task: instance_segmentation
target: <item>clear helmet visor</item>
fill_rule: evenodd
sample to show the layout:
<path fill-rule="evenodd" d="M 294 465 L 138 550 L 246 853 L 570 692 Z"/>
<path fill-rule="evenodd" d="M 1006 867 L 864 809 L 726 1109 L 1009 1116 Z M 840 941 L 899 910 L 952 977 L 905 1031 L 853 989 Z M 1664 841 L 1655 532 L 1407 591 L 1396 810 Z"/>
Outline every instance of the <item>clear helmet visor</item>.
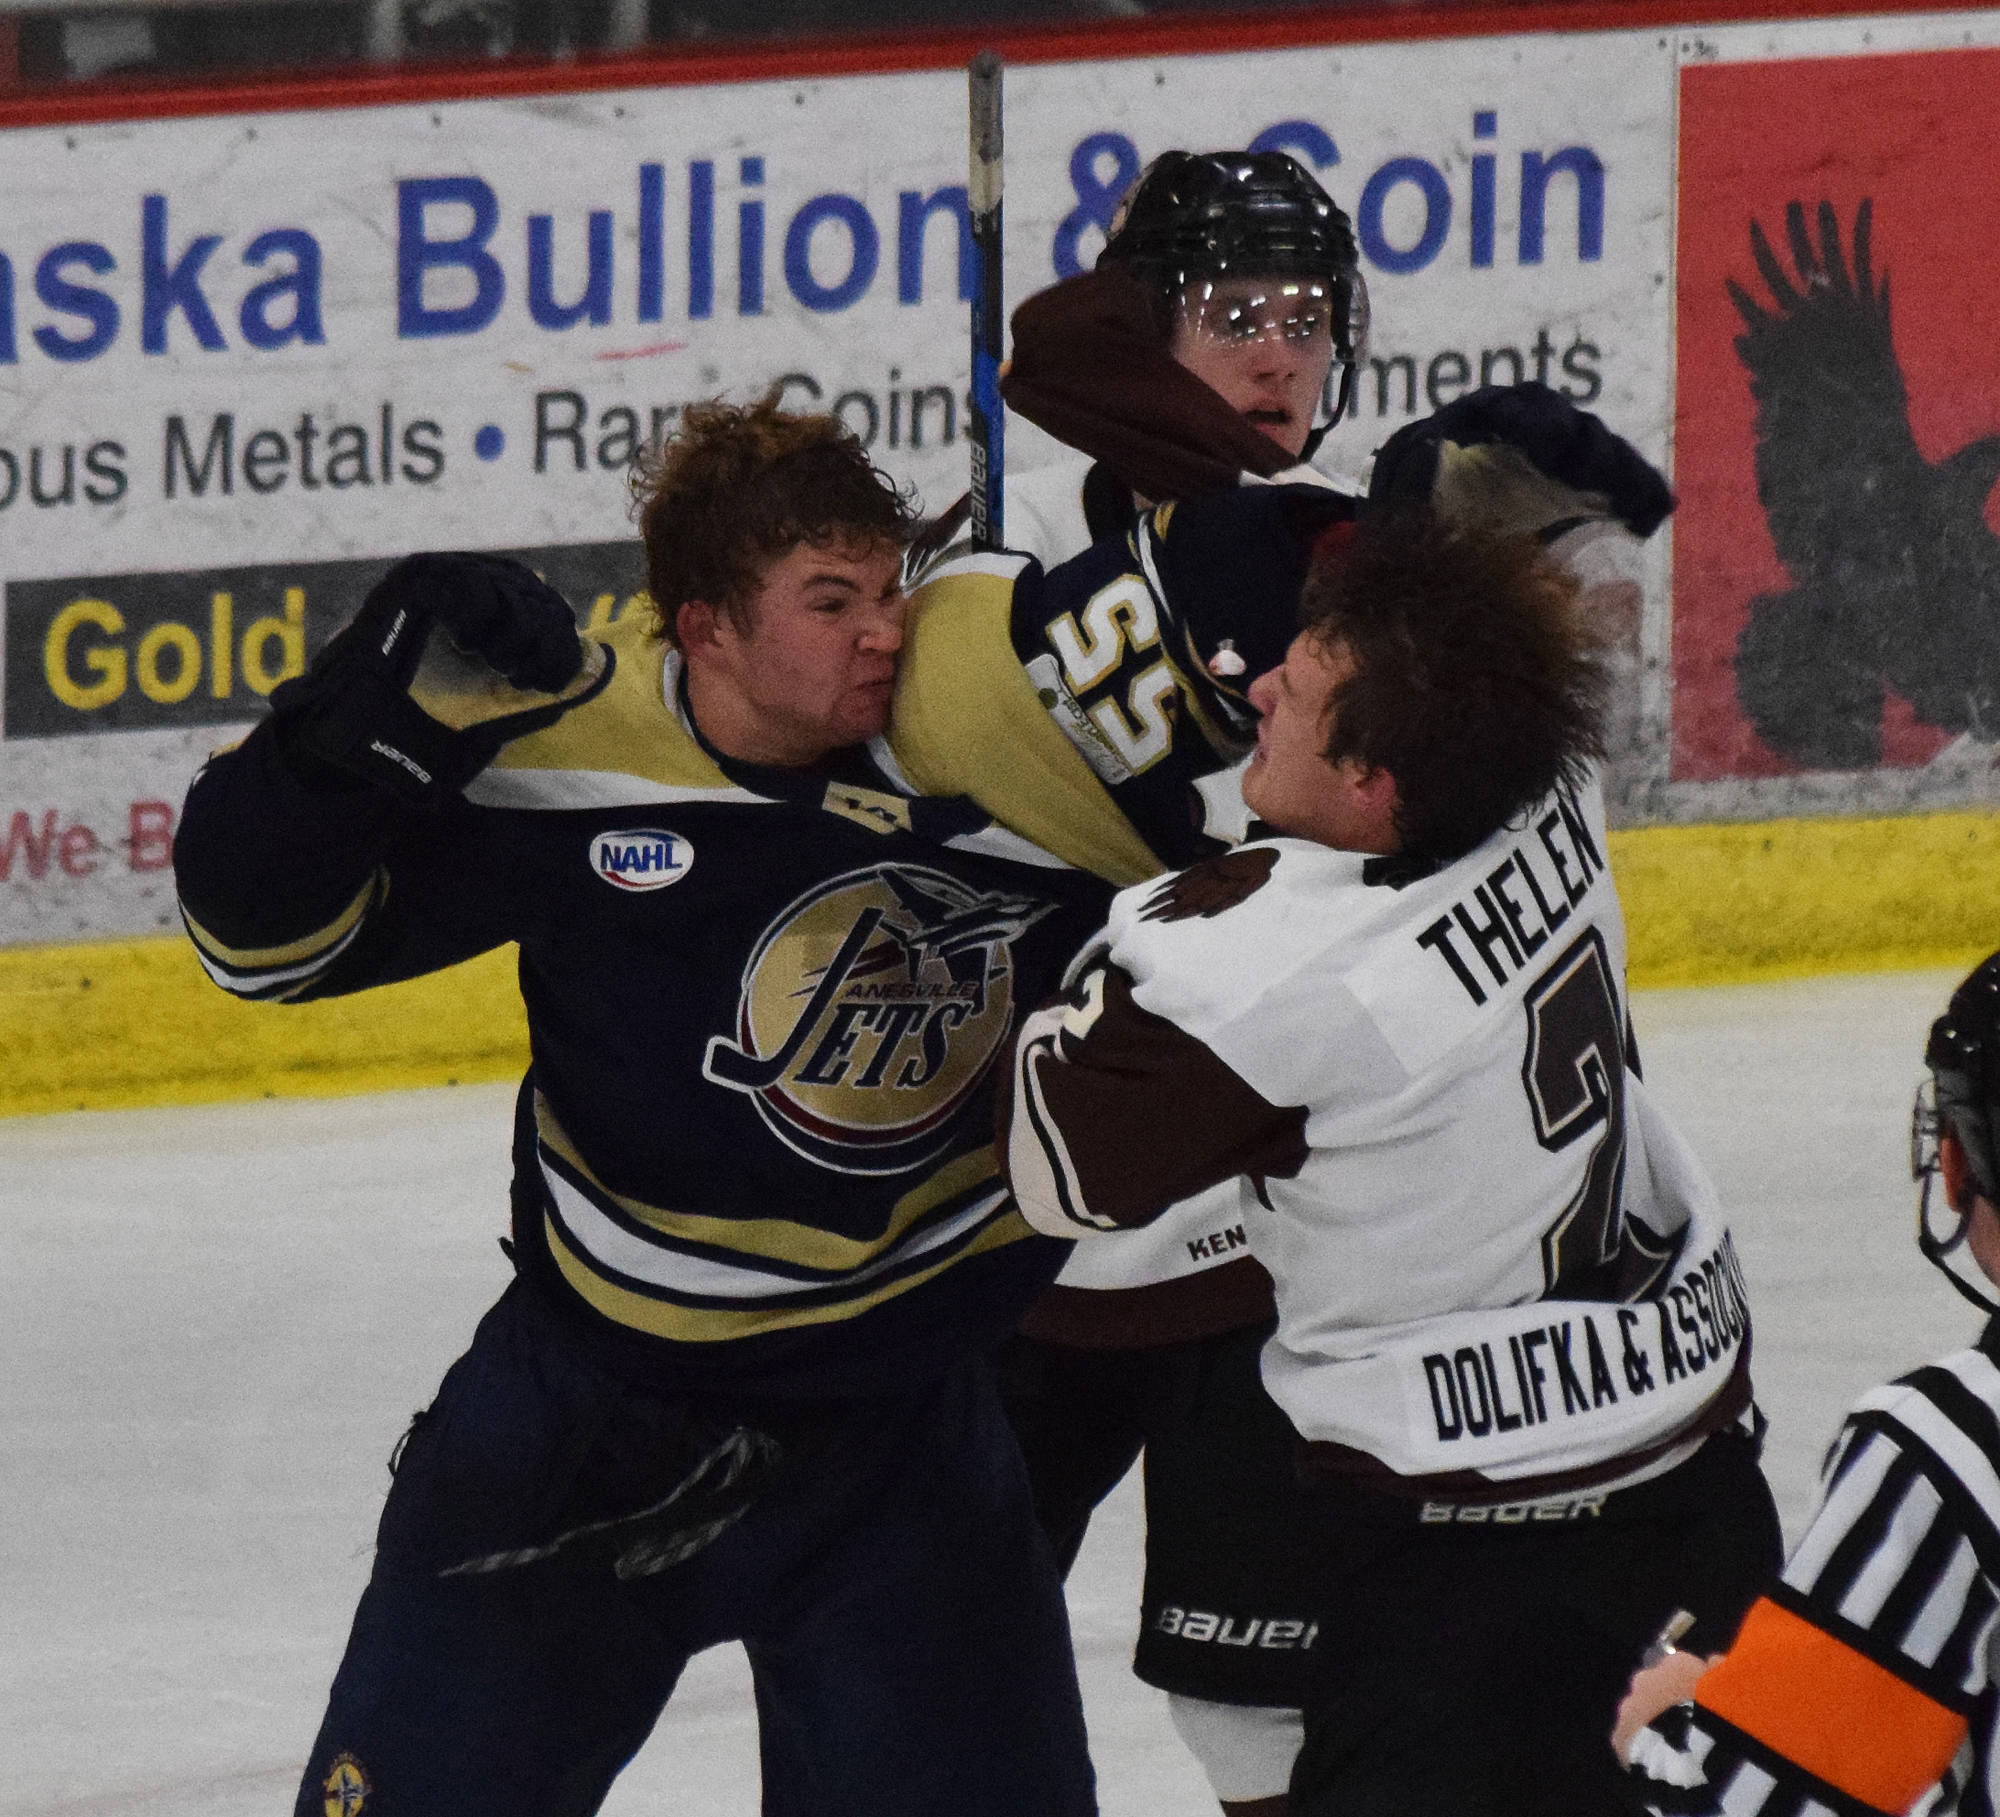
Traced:
<path fill-rule="evenodd" d="M 1310 275 L 1236 274 L 1224 271 L 1185 275 L 1174 288 L 1176 343 L 1197 356 L 1221 361 L 1224 368 L 1245 372 L 1244 360 L 1259 364 L 1279 353 L 1298 366 L 1317 401 L 1311 415 L 1323 425 L 1340 419 L 1350 394 L 1353 370 L 1365 344 L 1369 318 L 1368 293 L 1358 271 L 1346 287 Z"/>
<path fill-rule="evenodd" d="M 1176 315 L 1182 333 L 1220 347 L 1241 347 L 1273 342 L 1338 345 L 1343 329 L 1348 357 L 1358 357 L 1366 336 L 1368 316 L 1367 292 L 1358 272 L 1344 300 L 1344 320 L 1335 322 L 1343 301 L 1327 281 L 1309 276 L 1238 276 L 1226 274 L 1199 274 L 1184 278 L 1177 288 Z"/>
<path fill-rule="evenodd" d="M 1229 348 L 1271 342 L 1330 342 L 1332 331 L 1332 300 L 1329 286 L 1311 278 L 1234 279 L 1226 277 L 1200 277 L 1183 285 L 1178 302 L 1179 321 L 1184 334 Z"/>

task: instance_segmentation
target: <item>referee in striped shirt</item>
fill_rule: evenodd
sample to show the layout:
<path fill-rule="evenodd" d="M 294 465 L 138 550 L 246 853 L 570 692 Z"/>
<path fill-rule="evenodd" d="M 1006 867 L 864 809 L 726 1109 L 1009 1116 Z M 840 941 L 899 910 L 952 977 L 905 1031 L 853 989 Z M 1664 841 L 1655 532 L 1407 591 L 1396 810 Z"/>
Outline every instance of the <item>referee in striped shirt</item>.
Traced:
<path fill-rule="evenodd" d="M 1995 1681 L 1996 1610 L 2000 1608 L 2000 1316 L 1992 1317 L 1978 1344 L 1867 1394 L 1851 1412 L 1830 1455 L 1824 1503 L 1776 1585 L 1752 1607 L 1733 1646 L 1713 1663 L 1672 1651 L 1635 1677 L 1615 1743 L 1628 1754 L 1641 1804 L 1663 1816 L 1800 1817 L 1873 1812 L 1992 1817 L 2000 1798 L 1995 1743 L 2000 1707 Z M 1965 979 L 1931 1032 L 1913 1132 L 1913 1164 L 1922 1189 L 1918 1244 L 1970 1301 L 1998 1316 L 2000 1277 L 2000 952 Z"/>

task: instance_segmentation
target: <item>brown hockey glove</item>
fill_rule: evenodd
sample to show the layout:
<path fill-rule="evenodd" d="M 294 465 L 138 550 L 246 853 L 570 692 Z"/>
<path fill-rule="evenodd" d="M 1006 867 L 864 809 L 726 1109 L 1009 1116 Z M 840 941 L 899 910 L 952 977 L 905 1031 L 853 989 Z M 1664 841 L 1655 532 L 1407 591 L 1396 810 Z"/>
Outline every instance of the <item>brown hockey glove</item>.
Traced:
<path fill-rule="evenodd" d="M 1148 499 L 1187 499 L 1235 488 L 1244 472 L 1266 477 L 1293 466 L 1295 460 L 1174 359 L 1160 334 L 1142 285 L 1122 267 L 1108 266 L 1054 285 L 1025 300 L 1012 317 L 1013 352 L 1000 386 L 1006 405 L 1066 444 L 1104 462 Z"/>

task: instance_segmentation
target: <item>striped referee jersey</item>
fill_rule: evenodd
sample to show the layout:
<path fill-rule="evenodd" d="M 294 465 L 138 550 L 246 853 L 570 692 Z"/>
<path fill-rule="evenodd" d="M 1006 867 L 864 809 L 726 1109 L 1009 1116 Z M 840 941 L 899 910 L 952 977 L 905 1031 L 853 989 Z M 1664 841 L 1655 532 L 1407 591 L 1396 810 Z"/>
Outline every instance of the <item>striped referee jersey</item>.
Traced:
<path fill-rule="evenodd" d="M 1700 1680 L 1693 1702 L 1661 1717 L 1633 1748 L 1633 1768 L 1646 1803 L 1658 1813 L 1772 1817 L 1879 1812 L 1992 1817 L 1996 1800 L 1994 1649 L 2000 1566 L 2000 1318 L 1978 1344 L 1868 1393 L 1852 1410 L 1829 1455 L 1824 1501 L 1776 1586 L 1753 1606 L 1724 1661 Z"/>

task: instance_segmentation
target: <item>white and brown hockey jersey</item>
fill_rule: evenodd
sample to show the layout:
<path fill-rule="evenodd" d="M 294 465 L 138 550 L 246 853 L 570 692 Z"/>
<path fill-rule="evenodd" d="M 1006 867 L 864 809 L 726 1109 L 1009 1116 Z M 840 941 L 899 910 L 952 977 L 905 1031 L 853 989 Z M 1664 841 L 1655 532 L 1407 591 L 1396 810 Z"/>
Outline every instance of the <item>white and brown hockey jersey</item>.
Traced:
<path fill-rule="evenodd" d="M 1606 863 L 1601 799 L 1564 788 L 1465 857 L 1438 869 L 1269 837 L 1117 897 L 1101 946 L 1074 970 L 1069 1000 L 1029 1019 L 1017 1048 L 1008 1161 L 1019 1205 L 1038 1229 L 1066 1234 L 1142 1227 L 1166 1205 L 1235 1178 L 1250 1248 L 1275 1278 L 1280 1327 L 1263 1360 L 1266 1385 L 1322 1462 L 1420 1493 L 1542 1493 L 1664 1470 L 1747 1405 L 1748 1314 L 1740 1277 L 1711 1185 L 1629 1066 L 1622 921 Z"/>
<path fill-rule="evenodd" d="M 1268 1275 L 1250 1253 L 1235 1186 L 1226 1182 L 1167 1209 L 1140 1234 L 1118 1244 L 1079 1244 L 1056 1283 L 1028 1313 L 1021 1329 L 1032 1336 L 1086 1348 L 1141 1347 L 1192 1339 L 1263 1322 L 1271 1313 Z M 1131 537 L 1138 550 L 1140 504 L 1129 485 L 1105 465 L 1073 454 L 1048 466 L 1007 476 L 1004 519 L 1009 548 L 1033 555 L 1046 568 L 1054 568 L 1096 543 Z M 1239 791 L 1245 757 L 1216 752 L 1209 772 L 1192 780 L 1201 804 L 1201 830 L 1219 842 L 1234 844 L 1248 831 L 1249 815 Z M 1219 673 L 1238 695 L 1248 683 L 1247 662 L 1224 658 Z M 1079 715 L 1056 716 L 1087 758 L 1094 758 L 1090 736 L 1078 734 Z M 1057 684 L 1055 658 L 1024 656 L 1034 674 L 1038 663 Z M 1283 478 L 1321 484 L 1321 476 L 1299 467 Z M 1246 624 L 1245 647 L 1254 647 L 1267 627 Z"/>

